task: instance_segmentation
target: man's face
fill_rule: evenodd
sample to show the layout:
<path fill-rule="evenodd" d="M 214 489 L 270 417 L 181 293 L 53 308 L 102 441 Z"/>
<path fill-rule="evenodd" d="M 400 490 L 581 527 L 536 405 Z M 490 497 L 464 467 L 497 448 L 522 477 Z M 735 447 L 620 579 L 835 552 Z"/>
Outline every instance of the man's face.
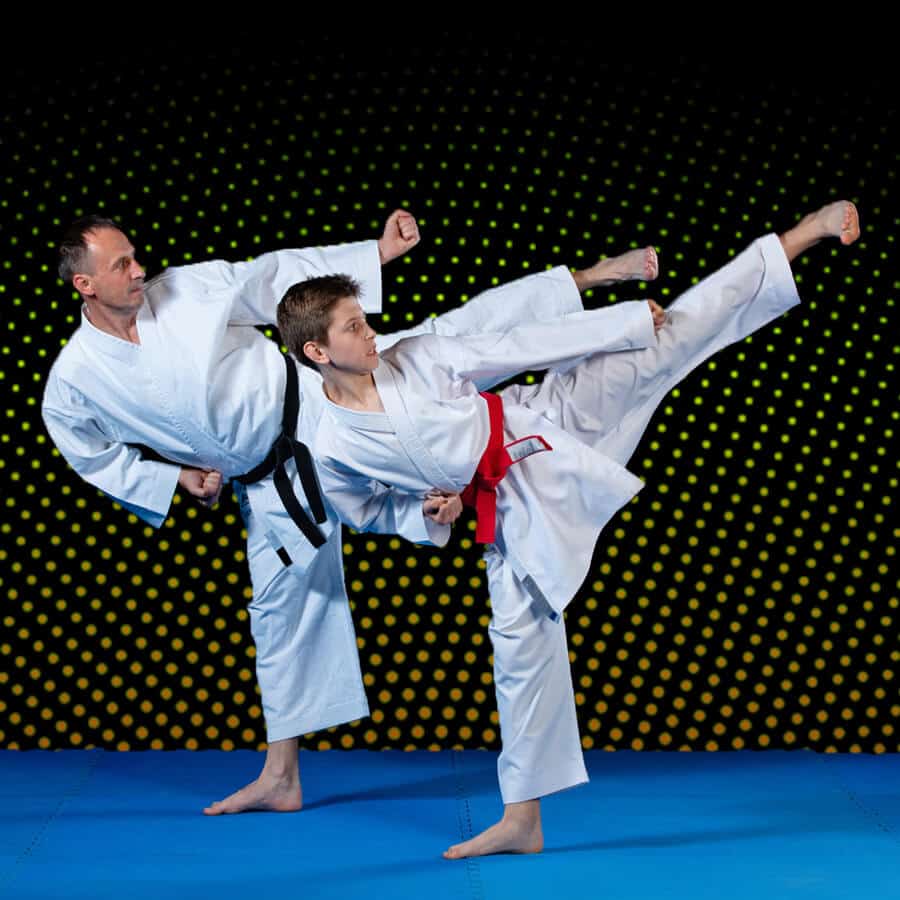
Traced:
<path fill-rule="evenodd" d="M 121 231 L 111 228 L 100 228 L 85 235 L 88 251 L 86 266 L 90 271 L 76 274 L 73 281 L 74 285 L 88 302 L 94 302 L 109 309 L 121 312 L 131 312 L 139 309 L 143 301 L 144 269 L 136 262 L 134 248 L 128 239 Z"/>
<path fill-rule="evenodd" d="M 339 370 L 352 372 L 367 373 L 374 371 L 378 364 L 378 356 L 375 346 L 376 333 L 367 324 L 365 314 L 355 297 L 344 297 L 333 307 L 331 321 L 328 330 L 328 345 L 322 348 L 327 354 L 333 366 Z"/>

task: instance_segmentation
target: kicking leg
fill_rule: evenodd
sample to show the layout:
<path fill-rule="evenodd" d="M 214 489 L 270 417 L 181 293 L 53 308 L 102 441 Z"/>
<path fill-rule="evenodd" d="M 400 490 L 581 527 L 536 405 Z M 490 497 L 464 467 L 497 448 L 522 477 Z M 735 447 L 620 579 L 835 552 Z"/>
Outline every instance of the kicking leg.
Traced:
<path fill-rule="evenodd" d="M 567 314 L 583 310 L 581 292 L 596 287 L 632 280 L 654 280 L 658 274 L 658 264 L 654 247 L 646 247 L 603 260 L 588 268 L 573 272 L 563 266 L 526 276 L 485 291 L 471 298 L 462 306 L 435 319 L 427 319 L 418 326 L 378 337 L 377 345 L 381 352 L 403 338 L 428 333 L 450 336 L 491 332 L 501 333 L 528 322 L 551 321 Z"/>
<path fill-rule="evenodd" d="M 646 349 L 590 356 L 566 372 L 548 375 L 540 386 L 520 390 L 519 402 L 551 411 L 557 422 L 583 442 L 625 464 L 637 446 L 653 414 L 665 395 L 693 370 L 713 354 L 760 329 L 799 302 L 789 260 L 829 235 L 848 243 L 859 235 L 858 217 L 854 205 L 845 201 L 825 206 L 779 237 L 770 234 L 754 242 L 734 259 L 680 296 L 668 309 L 666 323 L 658 332 L 656 346 Z"/>

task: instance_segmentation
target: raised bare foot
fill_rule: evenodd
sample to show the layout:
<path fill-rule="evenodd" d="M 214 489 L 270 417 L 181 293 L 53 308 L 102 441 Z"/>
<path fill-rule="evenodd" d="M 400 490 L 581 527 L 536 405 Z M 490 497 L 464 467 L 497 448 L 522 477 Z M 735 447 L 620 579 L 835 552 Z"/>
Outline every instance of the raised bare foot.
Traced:
<path fill-rule="evenodd" d="M 490 827 L 470 840 L 450 847 L 443 854 L 444 859 L 458 859 L 504 853 L 528 854 L 539 853 L 543 848 L 543 837 L 539 807 L 533 806 L 540 801 L 528 801 L 524 804 L 509 804 L 502 820 Z M 520 807 L 511 814 L 511 808 Z"/>
<path fill-rule="evenodd" d="M 854 242 L 860 235 L 860 230 L 858 212 L 854 204 L 849 201 L 838 201 L 823 207 L 814 214 L 818 219 L 826 236 L 838 236 L 842 244 L 848 245 Z"/>
<path fill-rule="evenodd" d="M 652 245 L 627 252 L 618 256 L 601 260 L 589 268 L 575 272 L 573 276 L 581 292 L 597 286 L 606 286 L 630 280 L 650 281 L 658 277 L 659 270 L 657 254 Z"/>
<path fill-rule="evenodd" d="M 860 237 L 860 228 L 858 212 L 854 204 L 849 201 L 841 200 L 826 205 L 818 210 L 803 217 L 797 225 L 780 236 L 781 241 L 789 261 L 794 259 L 806 250 L 825 238 L 838 237 L 843 245 L 849 245 Z"/>
<path fill-rule="evenodd" d="M 297 811 L 302 808 L 302 792 L 299 778 L 275 778 L 263 772 L 258 779 L 223 800 L 214 802 L 203 810 L 204 814 L 211 816 L 256 811 L 286 812 Z"/>

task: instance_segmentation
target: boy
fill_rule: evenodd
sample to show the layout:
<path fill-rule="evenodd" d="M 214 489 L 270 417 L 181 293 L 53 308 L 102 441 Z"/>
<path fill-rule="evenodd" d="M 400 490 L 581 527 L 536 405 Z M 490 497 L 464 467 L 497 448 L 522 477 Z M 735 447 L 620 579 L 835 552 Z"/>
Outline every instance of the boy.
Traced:
<path fill-rule="evenodd" d="M 587 781 L 580 745 L 562 613 L 586 575 L 599 530 L 642 486 L 624 467 L 665 394 L 711 354 L 757 330 L 799 302 L 790 267 L 791 260 L 827 236 L 852 244 L 860 232 L 854 204 L 839 200 L 807 216 L 785 234 L 760 237 L 739 256 L 678 298 L 665 314 L 655 303 L 634 302 L 565 316 L 555 322 L 524 325 L 507 333 L 448 338 L 429 335 L 402 340 L 379 356 L 350 278 L 312 279 L 289 288 L 278 307 L 278 326 L 290 351 L 322 374 L 328 426 L 319 428 L 313 448 L 327 495 L 342 520 L 363 531 L 393 507 L 399 494 L 425 498 L 434 485 L 443 492 L 424 531 L 421 516 L 393 516 L 393 529 L 412 540 L 446 543 L 449 521 L 459 512 L 457 493 L 477 509 L 477 539 L 489 544 L 485 553 L 492 606 L 491 635 L 502 744 L 497 770 L 505 809 L 502 820 L 471 840 L 447 849 L 446 858 L 543 849 L 539 797 Z M 556 367 L 539 385 L 509 387 L 498 396 L 478 393 L 523 370 Z M 584 288 L 584 273 L 558 269 L 543 275 L 547 289 L 563 294 Z M 515 294 L 529 278 L 500 288 Z"/>

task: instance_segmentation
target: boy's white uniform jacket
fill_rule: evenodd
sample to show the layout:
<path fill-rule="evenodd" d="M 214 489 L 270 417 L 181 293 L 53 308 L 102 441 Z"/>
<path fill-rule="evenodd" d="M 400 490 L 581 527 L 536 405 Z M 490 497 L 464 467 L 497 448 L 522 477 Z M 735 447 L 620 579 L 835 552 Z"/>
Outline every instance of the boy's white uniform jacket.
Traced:
<path fill-rule="evenodd" d="M 380 520 L 398 492 L 414 496 L 418 504 L 431 488 L 460 493 L 472 479 L 488 442 L 490 428 L 487 405 L 478 392 L 520 372 L 565 364 L 592 353 L 639 349 L 656 343 L 649 304 L 636 300 L 591 312 L 572 313 L 555 322 L 523 325 L 505 333 L 449 338 L 431 334 L 408 338 L 382 353 L 374 379 L 386 413 L 360 413 L 327 402 L 328 427 L 318 429 L 313 447 L 327 496 L 343 520 L 358 529 L 380 528 Z M 558 614 L 565 608 L 586 576 L 600 529 L 641 487 L 643 483 L 620 464 L 553 422 L 554 410 L 510 401 L 517 388 L 505 392 L 504 419 L 505 443 L 539 434 L 553 450 L 534 453 L 511 467 L 497 489 L 496 546 L 533 593 L 543 597 Z M 412 540 L 445 544 L 450 527 L 432 526 L 430 535 L 423 535 L 420 520 L 395 518 L 398 533 Z M 567 271 L 561 268 L 547 275 L 556 279 L 555 291 L 579 293 Z"/>

